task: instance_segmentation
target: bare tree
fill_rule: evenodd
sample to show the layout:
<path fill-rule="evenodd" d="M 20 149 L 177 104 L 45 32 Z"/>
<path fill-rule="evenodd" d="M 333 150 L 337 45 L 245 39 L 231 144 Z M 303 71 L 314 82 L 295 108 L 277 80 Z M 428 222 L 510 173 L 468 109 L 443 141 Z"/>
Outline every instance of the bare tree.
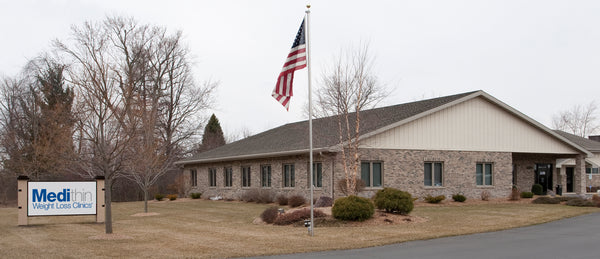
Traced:
<path fill-rule="evenodd" d="M 600 123 L 598 120 L 598 106 L 594 100 L 587 105 L 576 105 L 567 110 L 561 111 L 557 114 L 553 116 L 552 127 L 555 129 L 560 130 L 584 137 L 597 133 L 600 129 Z"/>
<path fill-rule="evenodd" d="M 357 176 L 360 168 L 359 139 L 361 121 L 360 116 L 360 111 L 374 106 L 387 96 L 388 92 L 378 81 L 372 70 L 373 59 L 369 54 L 368 45 L 362 45 L 359 49 L 343 52 L 334 60 L 333 65 L 323 73 L 321 80 L 322 86 L 316 92 L 318 97 L 315 107 L 315 113 L 319 116 L 336 116 L 338 122 L 339 144 L 341 148 L 341 155 L 345 177 L 346 189 L 351 195 L 356 193 L 358 180 Z"/>

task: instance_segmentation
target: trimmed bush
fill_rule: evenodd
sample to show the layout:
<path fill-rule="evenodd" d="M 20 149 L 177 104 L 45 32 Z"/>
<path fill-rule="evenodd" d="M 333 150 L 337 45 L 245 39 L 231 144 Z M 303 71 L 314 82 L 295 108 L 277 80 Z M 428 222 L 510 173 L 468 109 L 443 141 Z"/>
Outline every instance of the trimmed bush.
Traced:
<path fill-rule="evenodd" d="M 266 209 L 262 212 L 261 216 L 260 216 L 263 221 L 263 222 L 268 223 L 270 224 L 274 222 L 278 216 L 279 212 L 278 213 L 278 208 L 273 206 Z"/>
<path fill-rule="evenodd" d="M 537 204 L 559 204 L 561 200 L 555 199 L 551 197 L 541 196 L 543 197 L 539 197 L 533 200 L 532 203 Z"/>
<path fill-rule="evenodd" d="M 257 202 L 260 203 L 273 203 L 274 201 L 274 196 L 271 190 L 261 190 L 263 189 L 259 190 L 259 194 Z"/>
<path fill-rule="evenodd" d="M 280 204 L 278 205 L 282 206 L 288 205 L 288 198 L 285 194 L 281 194 L 277 196 L 276 200 L 277 204 Z"/>
<path fill-rule="evenodd" d="M 246 202 L 267 203 L 272 203 L 273 201 L 273 195 L 271 191 L 272 190 L 266 190 L 254 188 L 253 189 L 247 190 L 242 194 L 241 199 L 241 200 Z"/>
<path fill-rule="evenodd" d="M 336 200 L 332 208 L 332 214 L 334 218 L 342 220 L 363 221 L 372 217 L 374 213 L 374 207 L 373 203 L 369 199 L 356 196 L 352 195 L 347 197 L 340 198 Z"/>
<path fill-rule="evenodd" d="M 157 201 L 162 201 L 164 199 L 165 195 L 161 194 L 155 194 L 155 196 L 154 196 Z"/>
<path fill-rule="evenodd" d="M 191 193 L 190 196 L 192 199 L 197 199 L 201 198 L 201 193 Z"/>
<path fill-rule="evenodd" d="M 452 199 L 457 202 L 465 202 L 467 198 L 464 195 L 460 194 L 456 194 L 452 196 Z"/>
<path fill-rule="evenodd" d="M 314 205 L 314 206 L 318 208 L 319 207 L 331 207 L 333 204 L 333 199 L 330 197 L 325 196 L 321 196 Z"/>
<path fill-rule="evenodd" d="M 304 196 L 298 195 L 293 195 L 288 198 L 288 205 L 293 208 L 296 207 L 298 207 L 304 205 L 306 202 L 306 198 L 305 200 Z"/>
<path fill-rule="evenodd" d="M 447 198 L 443 195 L 436 196 L 426 195 L 428 196 L 424 197 L 424 200 L 429 203 L 439 203 Z"/>
<path fill-rule="evenodd" d="M 592 201 L 584 199 L 578 198 L 576 199 L 572 199 L 566 202 L 566 205 L 571 206 L 586 207 L 590 207 L 597 206 Z"/>
<path fill-rule="evenodd" d="M 242 194 L 241 199 L 242 201 L 249 202 L 257 202 L 259 197 L 259 190 L 255 188 L 247 190 Z"/>
<path fill-rule="evenodd" d="M 397 212 L 401 214 L 408 214 L 413 210 L 414 206 L 411 194 L 394 188 L 385 188 L 376 192 L 374 199 L 375 206 L 379 209 L 383 209 L 387 212 Z"/>
<path fill-rule="evenodd" d="M 533 192 L 521 192 L 520 197 L 523 198 L 533 198 L 534 195 Z"/>
<path fill-rule="evenodd" d="M 176 200 L 178 197 L 178 195 L 174 194 L 170 194 L 166 196 L 170 201 Z"/>
<path fill-rule="evenodd" d="M 489 200 L 491 196 L 490 192 L 486 190 L 485 190 L 481 192 L 481 199 L 484 201 L 489 201 Z"/>
<path fill-rule="evenodd" d="M 532 184 L 531 192 L 536 195 L 542 195 L 543 193 L 543 189 L 542 185 L 538 184 L 534 184 L 533 186 Z"/>
<path fill-rule="evenodd" d="M 280 215 L 275 219 L 273 223 L 276 225 L 288 225 L 300 222 L 302 222 L 307 219 L 310 219 L 310 209 L 306 208 L 302 208 L 304 209 L 301 209 L 286 213 L 282 215 Z M 327 216 L 325 213 L 319 210 L 314 210 L 313 213 L 314 218 L 323 218 Z"/>

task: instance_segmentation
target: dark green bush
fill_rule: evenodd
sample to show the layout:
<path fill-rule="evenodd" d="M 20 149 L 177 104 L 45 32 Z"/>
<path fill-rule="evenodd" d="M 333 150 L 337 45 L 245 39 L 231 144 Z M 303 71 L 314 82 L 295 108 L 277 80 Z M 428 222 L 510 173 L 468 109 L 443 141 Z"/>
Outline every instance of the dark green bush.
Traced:
<path fill-rule="evenodd" d="M 321 196 L 314 205 L 316 207 L 331 207 L 333 204 L 333 199 L 330 197 L 325 196 Z"/>
<path fill-rule="evenodd" d="M 288 205 L 288 198 L 285 194 L 281 194 L 277 196 L 276 200 L 277 204 L 280 204 L 278 205 L 282 206 Z"/>
<path fill-rule="evenodd" d="M 306 208 L 302 208 L 304 209 L 301 209 L 286 213 L 277 217 L 276 218 L 273 223 L 276 225 L 288 225 L 293 224 L 298 222 L 302 222 L 307 219 L 310 219 L 310 209 Z M 314 210 L 313 213 L 313 217 L 316 218 L 322 218 L 327 217 L 325 213 L 319 210 Z"/>
<path fill-rule="evenodd" d="M 170 194 L 166 196 L 168 199 L 172 201 L 177 199 L 179 197 L 175 194 Z"/>
<path fill-rule="evenodd" d="M 293 195 L 288 198 L 288 205 L 293 208 L 296 207 L 298 207 L 304 205 L 306 202 L 306 198 L 305 200 L 304 196 L 298 195 Z"/>
<path fill-rule="evenodd" d="M 270 207 L 264 210 L 261 215 L 261 220 L 262 218 L 263 222 L 268 223 L 270 224 L 274 222 L 278 216 L 279 212 L 278 213 L 278 208 L 273 206 L 274 207 Z"/>
<path fill-rule="evenodd" d="M 163 200 L 165 196 L 162 194 L 155 194 L 155 196 L 154 196 L 157 201 L 161 201 Z"/>
<path fill-rule="evenodd" d="M 534 184 L 533 186 L 532 184 L 531 192 L 536 195 L 542 195 L 543 193 L 543 189 L 542 185 L 538 184 Z"/>
<path fill-rule="evenodd" d="M 197 199 L 201 198 L 201 193 L 191 193 L 190 196 L 192 199 Z"/>
<path fill-rule="evenodd" d="M 397 212 L 401 214 L 409 214 L 413 210 L 414 206 L 411 194 L 397 189 L 391 188 L 385 188 L 378 191 L 375 196 L 374 199 L 375 206 L 379 209 L 383 209 L 387 212 Z"/>
<path fill-rule="evenodd" d="M 532 203 L 537 204 L 559 204 L 560 202 L 561 201 L 552 197 L 541 196 L 543 197 L 539 197 L 532 201 Z"/>
<path fill-rule="evenodd" d="M 534 195 L 533 192 L 521 192 L 521 198 L 533 198 Z"/>
<path fill-rule="evenodd" d="M 460 194 L 456 194 L 452 196 L 452 199 L 457 202 L 465 202 L 467 198 L 464 195 Z"/>
<path fill-rule="evenodd" d="M 444 195 L 434 196 L 428 195 L 423 199 L 429 203 L 439 203 L 444 200 L 445 200 L 446 197 Z"/>
<path fill-rule="evenodd" d="M 587 207 L 592 207 L 597 205 L 592 202 L 592 201 L 580 198 L 576 198 L 578 199 L 572 199 L 566 202 L 566 205 L 570 206 Z"/>
<path fill-rule="evenodd" d="M 371 200 L 364 198 L 352 195 L 347 197 L 340 198 L 336 200 L 332 208 L 332 214 L 334 218 L 344 220 L 363 221 L 372 217 L 374 213 L 374 206 Z"/>

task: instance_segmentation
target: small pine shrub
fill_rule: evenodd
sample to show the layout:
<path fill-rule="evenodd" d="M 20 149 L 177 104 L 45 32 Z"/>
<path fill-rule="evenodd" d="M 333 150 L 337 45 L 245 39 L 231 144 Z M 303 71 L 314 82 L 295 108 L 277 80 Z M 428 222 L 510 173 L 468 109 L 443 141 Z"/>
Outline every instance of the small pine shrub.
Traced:
<path fill-rule="evenodd" d="M 286 213 L 282 215 L 280 215 L 275 219 L 273 223 L 276 225 L 288 225 L 293 224 L 298 222 L 302 222 L 307 219 L 310 219 L 310 209 L 306 208 L 302 208 L 304 209 L 301 209 Z M 323 218 L 327 216 L 325 213 L 319 210 L 313 210 L 313 217 L 316 218 Z"/>
<path fill-rule="evenodd" d="M 352 195 L 347 197 L 340 198 L 335 201 L 332 210 L 332 214 L 334 218 L 342 220 L 363 221 L 372 217 L 374 213 L 374 205 L 369 199 L 356 196 Z"/>
<path fill-rule="evenodd" d="M 533 192 L 521 192 L 520 197 L 523 198 L 533 198 L 534 194 Z"/>
<path fill-rule="evenodd" d="M 378 191 L 375 196 L 374 199 L 375 206 L 379 209 L 383 209 L 387 212 L 397 212 L 401 214 L 409 214 L 413 210 L 414 206 L 411 194 L 397 189 L 391 188 L 385 188 Z"/>
<path fill-rule="evenodd" d="M 549 197 L 543 196 L 541 197 L 539 197 L 533 200 L 532 203 L 537 204 L 559 204 L 560 200 L 552 198 L 554 197 Z"/>
<path fill-rule="evenodd" d="M 176 194 L 170 194 L 166 196 L 170 201 L 176 200 L 178 197 Z"/>
<path fill-rule="evenodd" d="M 278 208 L 273 206 L 266 209 L 262 212 L 261 216 L 260 216 L 263 221 L 264 222 L 270 224 L 274 222 L 277 218 L 279 213 L 278 210 Z"/>
<path fill-rule="evenodd" d="M 445 200 L 446 197 L 443 195 L 436 196 L 426 195 L 428 196 L 424 197 L 424 200 L 429 203 L 435 203 L 433 204 L 439 203 L 444 200 Z"/>
<path fill-rule="evenodd" d="M 533 186 L 532 184 L 531 192 L 536 195 L 542 195 L 543 193 L 543 189 L 542 185 L 538 184 L 534 184 Z"/>
<path fill-rule="evenodd" d="M 489 201 L 489 200 L 491 196 L 490 192 L 486 190 L 485 190 L 481 192 L 481 200 L 485 201 Z"/>
<path fill-rule="evenodd" d="M 325 196 L 321 196 L 314 205 L 314 206 L 318 208 L 321 207 L 331 207 L 333 204 L 333 199 L 330 197 Z"/>
<path fill-rule="evenodd" d="M 509 200 L 513 201 L 517 201 L 521 199 L 521 194 L 519 189 L 515 186 L 513 186 L 509 199 Z"/>
<path fill-rule="evenodd" d="M 592 201 L 580 198 L 576 198 L 578 199 L 572 199 L 566 202 L 566 205 L 570 206 L 585 207 L 592 207 L 597 205 L 592 202 Z"/>
<path fill-rule="evenodd" d="M 464 195 L 460 194 L 456 194 L 452 196 L 452 199 L 457 202 L 465 202 L 467 198 Z"/>
<path fill-rule="evenodd" d="M 276 199 L 276 203 L 280 205 L 280 206 L 284 206 L 288 205 L 288 198 L 285 194 L 282 194 L 278 195 Z"/>
<path fill-rule="evenodd" d="M 301 206 L 305 204 L 306 202 L 306 198 L 305 200 L 304 196 L 298 195 L 293 195 L 288 198 L 288 205 L 293 208 Z"/>
<path fill-rule="evenodd" d="M 201 193 L 191 193 L 190 196 L 192 199 L 200 199 L 201 197 Z"/>
<path fill-rule="evenodd" d="M 155 194 L 155 196 L 154 196 L 157 201 L 161 201 L 163 200 L 165 196 L 162 194 Z"/>

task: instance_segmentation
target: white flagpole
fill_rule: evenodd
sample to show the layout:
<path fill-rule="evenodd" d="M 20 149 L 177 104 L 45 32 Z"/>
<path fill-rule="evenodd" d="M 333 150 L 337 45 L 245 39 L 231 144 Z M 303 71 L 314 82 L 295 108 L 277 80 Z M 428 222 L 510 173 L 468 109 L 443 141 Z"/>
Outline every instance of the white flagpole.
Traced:
<path fill-rule="evenodd" d="M 311 79 L 311 75 L 310 36 L 309 23 L 310 25 L 310 6 L 308 3 L 306 13 L 306 21 L 305 28 L 306 32 L 307 58 L 308 85 L 309 114 L 309 151 L 310 183 L 310 217 L 311 215 L 309 232 L 310 236 L 314 236 L 314 202 L 313 193 L 314 189 L 313 162 L 313 150 L 312 127 L 312 100 Z"/>

